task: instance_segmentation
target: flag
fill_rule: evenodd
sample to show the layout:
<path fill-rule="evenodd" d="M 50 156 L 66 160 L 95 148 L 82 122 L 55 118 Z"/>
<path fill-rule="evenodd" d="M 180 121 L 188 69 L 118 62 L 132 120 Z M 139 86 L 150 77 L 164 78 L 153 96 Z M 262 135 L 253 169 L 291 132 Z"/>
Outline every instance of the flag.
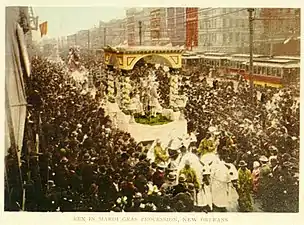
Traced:
<path fill-rule="evenodd" d="M 42 38 L 42 36 L 47 34 L 47 24 L 48 26 L 47 22 L 48 21 L 44 22 L 39 25 L 41 36 Z"/>

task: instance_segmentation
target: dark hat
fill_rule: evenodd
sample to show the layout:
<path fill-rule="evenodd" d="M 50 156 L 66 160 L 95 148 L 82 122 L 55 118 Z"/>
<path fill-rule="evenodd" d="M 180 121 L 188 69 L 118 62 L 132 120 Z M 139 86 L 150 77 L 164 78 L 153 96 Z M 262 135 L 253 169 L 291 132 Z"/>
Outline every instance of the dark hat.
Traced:
<path fill-rule="evenodd" d="M 189 183 L 188 186 L 188 190 L 192 191 L 192 189 L 193 191 L 195 187 L 193 183 Z"/>
<path fill-rule="evenodd" d="M 287 161 L 283 163 L 283 167 L 284 167 L 288 168 L 293 166 L 293 164 L 291 162 Z"/>
<path fill-rule="evenodd" d="M 129 154 L 128 154 L 124 152 L 124 153 L 121 154 L 121 158 L 124 159 L 129 159 Z"/>
<path fill-rule="evenodd" d="M 89 153 L 85 153 L 84 156 L 84 158 L 82 159 L 86 160 L 90 160 L 91 157 Z"/>
<path fill-rule="evenodd" d="M 242 167 L 247 166 L 247 163 L 243 160 L 242 159 L 239 163 L 239 167 Z"/>
<path fill-rule="evenodd" d="M 178 179 L 179 182 L 185 182 L 186 180 L 186 178 L 184 174 L 181 174 Z"/>
<path fill-rule="evenodd" d="M 289 153 L 284 153 L 282 156 L 283 159 L 288 160 L 292 157 L 291 156 Z"/>

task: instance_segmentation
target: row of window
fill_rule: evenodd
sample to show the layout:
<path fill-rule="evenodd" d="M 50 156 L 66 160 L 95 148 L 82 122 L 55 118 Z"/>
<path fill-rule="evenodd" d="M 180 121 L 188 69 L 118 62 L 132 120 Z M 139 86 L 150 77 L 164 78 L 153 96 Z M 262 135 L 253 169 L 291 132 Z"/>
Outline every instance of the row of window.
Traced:
<path fill-rule="evenodd" d="M 224 33 L 220 35 L 222 38 L 222 42 L 225 43 L 231 43 L 235 42 L 239 43 L 244 42 L 248 42 L 249 40 L 247 39 L 249 39 L 248 35 L 243 35 L 239 32 L 232 33 L 232 32 L 230 33 Z M 216 42 L 217 40 L 217 33 L 210 33 L 208 34 L 204 34 L 200 35 L 200 42 L 204 43 L 205 42 Z"/>
<path fill-rule="evenodd" d="M 200 29 L 205 29 L 220 28 L 218 27 L 225 28 L 244 28 L 248 26 L 248 20 L 244 18 L 240 19 L 230 18 L 229 19 L 227 18 L 222 19 L 222 24 L 218 24 L 218 19 L 215 18 L 215 19 L 200 20 Z M 220 21 L 221 23 L 221 20 Z"/>
<path fill-rule="evenodd" d="M 290 69 L 286 69 L 286 71 L 283 71 L 283 69 L 279 68 L 263 66 L 253 66 L 253 74 L 260 75 L 266 75 L 271 76 L 282 77 L 283 74 L 288 72 L 289 70 Z M 202 63 L 206 65 L 212 66 L 216 67 L 227 66 L 231 68 L 238 69 L 243 69 L 247 71 L 249 70 L 249 66 L 241 63 L 235 62 L 225 62 L 222 60 L 218 60 L 202 59 Z M 298 70 L 293 70 L 296 71 Z"/>

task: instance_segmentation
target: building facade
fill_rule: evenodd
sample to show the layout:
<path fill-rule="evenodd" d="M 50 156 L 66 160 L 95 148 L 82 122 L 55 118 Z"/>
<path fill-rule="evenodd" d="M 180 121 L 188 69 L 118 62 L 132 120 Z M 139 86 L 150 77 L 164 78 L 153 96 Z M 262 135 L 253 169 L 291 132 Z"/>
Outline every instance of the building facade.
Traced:
<path fill-rule="evenodd" d="M 105 32 L 106 38 L 106 45 L 114 46 L 123 44 L 127 39 L 127 33 L 126 29 L 127 21 L 126 19 L 116 19 L 118 20 L 113 20 L 109 21 L 106 25 L 106 34 Z"/>
<path fill-rule="evenodd" d="M 261 11 L 260 15 L 262 20 L 263 32 L 261 36 L 261 49 L 264 54 L 275 55 L 300 55 L 300 8 L 264 8 L 259 10 Z"/>
<path fill-rule="evenodd" d="M 154 45 L 165 45 L 170 43 L 170 39 L 168 35 L 167 22 L 167 9 L 165 8 L 151 8 L 150 11 L 150 24 L 151 44 Z"/>
<path fill-rule="evenodd" d="M 181 7 L 177 8 L 169 7 L 171 8 L 167 8 L 167 30 L 168 36 L 172 45 L 175 46 L 180 46 L 185 45 L 186 23 L 185 25 L 186 12 L 185 14 L 186 9 Z"/>
<path fill-rule="evenodd" d="M 186 8 L 180 7 L 176 8 L 175 9 L 175 20 L 176 38 L 174 42 L 173 41 L 174 45 L 184 46 L 186 42 Z"/>
<path fill-rule="evenodd" d="M 247 8 L 201 8 L 199 15 L 199 38 L 198 51 L 214 51 L 232 53 L 249 53 L 249 16 Z M 253 25 L 254 27 L 254 40 L 259 39 L 262 31 L 261 20 L 256 20 Z M 259 17 L 260 10 L 256 9 L 254 13 L 254 17 Z M 256 43 L 254 46 L 254 52 L 257 53 L 259 47 Z"/>
<path fill-rule="evenodd" d="M 133 46 L 136 45 L 136 24 L 135 19 L 137 11 L 137 9 L 133 8 L 126 10 L 126 22 L 127 38 L 127 42 L 129 46 Z"/>
<path fill-rule="evenodd" d="M 67 38 L 67 44 L 69 47 L 73 46 L 77 44 L 77 35 L 75 34 L 71 34 L 73 35 L 68 35 Z"/>
<path fill-rule="evenodd" d="M 198 13 L 198 8 L 186 8 L 186 48 L 189 50 L 194 50 L 192 49 L 198 46 L 198 18 L 199 20 Z"/>
<path fill-rule="evenodd" d="M 89 47 L 90 38 L 90 34 L 89 30 L 80 30 L 82 31 L 78 31 L 76 35 L 77 36 L 76 39 L 76 46 L 77 44 L 80 48 L 85 49 L 85 48 L 88 49 Z"/>

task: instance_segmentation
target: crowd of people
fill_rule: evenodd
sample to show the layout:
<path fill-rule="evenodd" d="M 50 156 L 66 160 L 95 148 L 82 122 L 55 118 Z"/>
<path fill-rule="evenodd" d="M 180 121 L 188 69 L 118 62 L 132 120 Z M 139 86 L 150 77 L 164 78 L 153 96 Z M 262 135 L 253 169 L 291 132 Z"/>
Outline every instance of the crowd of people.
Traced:
<path fill-rule="evenodd" d="M 263 211 L 274 211 L 278 212 L 297 211 L 298 203 L 299 171 L 299 104 L 290 90 L 286 89 L 280 90 L 267 87 L 257 87 L 252 91 L 247 83 L 243 81 L 239 81 L 236 88 L 236 84 L 230 81 L 220 81 L 214 80 L 212 85 L 207 85 L 206 76 L 183 77 L 183 87 L 189 98 L 186 108 L 186 115 L 188 122 L 188 129 L 197 133 L 198 140 L 203 140 L 201 144 L 208 145 L 203 150 L 212 152 L 217 144 L 217 152 L 222 159 L 237 166 L 241 161 L 249 170 L 251 175 L 248 179 L 252 179 L 253 187 L 246 191 L 251 193 L 261 203 Z M 218 143 L 210 137 L 210 126 L 217 130 Z M 253 200 L 249 199 L 250 203 L 246 210 L 252 210 Z M 202 149 L 198 147 L 198 152 Z"/>
<path fill-rule="evenodd" d="M 130 134 L 117 130 L 105 112 L 101 100 L 103 94 L 103 82 L 95 82 L 97 89 L 95 97 L 78 86 L 69 76 L 68 70 L 65 66 L 50 62 L 43 58 L 35 57 L 32 61 L 31 90 L 29 99 L 30 107 L 27 121 L 37 125 L 31 127 L 40 135 L 39 154 L 33 154 L 30 164 L 27 159 L 23 159 L 23 168 L 24 178 L 31 184 L 26 199 L 26 211 L 92 211 L 119 212 L 123 211 L 138 212 L 144 211 L 175 212 L 206 211 L 205 208 L 197 207 L 190 192 L 198 188 L 197 183 L 186 185 L 188 179 L 183 175 L 178 176 L 160 163 L 150 161 L 147 157 L 147 149 L 137 144 Z M 233 82 L 215 81 L 211 87 L 206 80 L 208 69 L 199 71 L 189 70 L 181 72 L 181 89 L 189 98 L 185 111 L 189 132 L 195 132 L 197 140 L 196 154 L 200 155 L 216 150 L 221 159 L 240 168 L 239 173 L 240 184 L 238 188 L 241 211 L 252 211 L 254 201 L 261 201 L 263 211 L 283 211 L 294 212 L 298 210 L 299 120 L 299 105 L 288 91 L 266 88 L 254 89 L 254 94 L 245 82 L 240 82 L 235 89 Z M 168 75 L 161 69 L 155 70 L 159 84 L 160 95 L 164 98 L 163 105 L 168 106 Z M 106 69 L 89 56 L 83 65 L 91 71 L 97 71 L 101 74 Z M 184 170 L 189 171 L 189 161 Z M 218 138 L 214 139 L 215 132 Z M 27 178 L 30 170 L 31 176 Z M 136 72 L 131 73 L 136 77 Z"/>

